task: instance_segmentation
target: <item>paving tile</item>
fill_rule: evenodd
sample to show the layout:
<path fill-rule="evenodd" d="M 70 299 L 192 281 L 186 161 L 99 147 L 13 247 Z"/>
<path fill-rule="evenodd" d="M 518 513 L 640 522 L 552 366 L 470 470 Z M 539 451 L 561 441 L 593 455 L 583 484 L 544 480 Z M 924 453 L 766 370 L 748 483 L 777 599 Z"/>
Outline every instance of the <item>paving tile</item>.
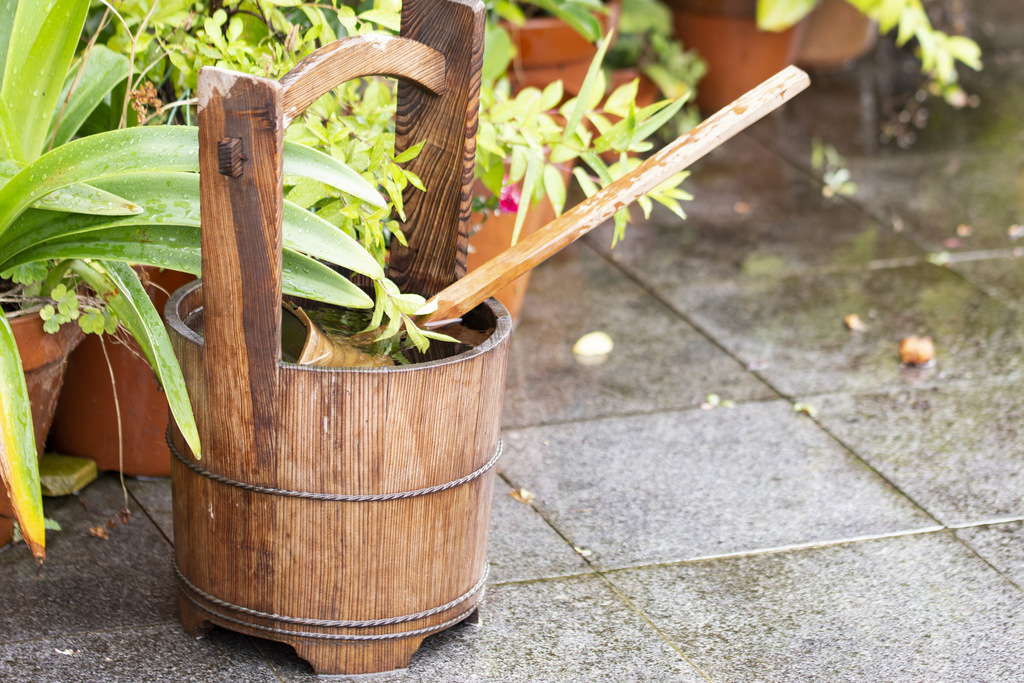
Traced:
<path fill-rule="evenodd" d="M 703 680 L 652 628 L 599 578 L 588 577 L 490 587 L 482 605 L 480 626 L 462 624 L 425 640 L 406 671 L 377 675 L 372 680 L 381 683 L 455 681 L 470 683 L 489 681 L 508 683 L 527 681 L 531 683 L 650 681 L 696 682 Z M 283 681 L 317 681 L 310 667 L 295 656 L 290 648 L 266 640 L 257 643 Z"/>
<path fill-rule="evenodd" d="M 902 491 L 945 524 L 962 524 L 1024 515 L 1024 393 L 1018 380 L 963 383 L 882 393 L 821 396 L 814 399 L 819 422 Z"/>
<path fill-rule="evenodd" d="M 751 135 L 786 155 L 793 163 L 805 168 L 810 166 L 812 141 L 816 138 L 835 147 L 848 161 L 857 181 L 868 179 L 856 166 L 864 158 L 889 159 L 899 162 L 937 153 L 1016 153 L 1024 146 L 1024 133 L 1019 126 L 1024 116 L 1019 108 L 1024 97 L 1024 52 L 1018 51 L 1015 55 L 987 54 L 984 68 L 978 72 L 962 68 L 960 80 L 966 93 L 975 98 L 972 106 L 957 109 L 934 96 L 907 108 L 921 84 L 920 64 L 909 50 L 896 49 L 890 39 L 882 38 L 874 50 L 845 69 L 829 73 L 812 73 L 812 85 L 773 115 L 750 129 Z M 898 118 L 904 110 L 915 112 L 909 121 Z M 886 132 L 904 136 L 896 141 Z M 858 196 L 871 196 L 861 191 Z"/>
<path fill-rule="evenodd" d="M 808 271 L 862 267 L 875 261 L 923 257 L 922 250 L 842 199 L 822 197 L 820 182 L 800 171 L 748 137 L 739 136 L 693 167 L 693 175 L 685 186 L 695 197 L 685 205 L 688 220 L 682 221 L 666 210 L 655 211 L 652 220 L 628 227 L 625 238 L 607 255 L 638 279 L 658 291 L 664 287 L 701 289 L 708 282 L 730 279 L 744 280 L 783 276 Z M 586 239 L 597 249 L 606 251 L 611 239 L 610 226 L 604 226 Z"/>
<path fill-rule="evenodd" d="M 1020 177 L 1024 171 L 1024 147 L 1011 154 L 967 154 L 919 155 L 903 158 L 871 159 L 859 163 L 855 172 L 863 179 L 858 182 L 868 200 L 853 200 L 870 202 L 864 210 L 903 226 L 903 233 L 930 253 L 1004 249 L 1008 250 L 1020 244 L 1012 238 L 1010 228 L 1024 221 L 1024 208 L 1021 204 L 1019 187 L 1006 179 Z M 960 238 L 957 232 L 960 225 L 970 228 L 970 237 Z M 1016 125 L 1024 127 L 1024 119 Z"/>
<path fill-rule="evenodd" d="M 948 266 L 954 271 L 1008 305 L 1014 307 L 1021 307 L 1024 303 L 1024 253 L 1017 256 L 971 260 L 952 261 Z M 1024 252 L 1024 244 L 1020 246 L 1019 251 Z"/>
<path fill-rule="evenodd" d="M 683 407 L 701 402 L 708 393 L 728 394 L 738 398 L 762 398 L 776 395 L 676 315 L 588 249 L 576 245 L 543 265 L 533 276 L 522 317 L 513 337 L 505 397 L 503 423 L 507 428 L 608 415 Z M 580 336 L 599 329 L 612 337 L 615 347 L 606 362 L 596 365 L 580 365 L 571 349 Z"/>
<path fill-rule="evenodd" d="M 9 548 L 0 554 L 0 594 L 5 605 L 17 605 L 18 609 L 0 611 L 0 643 L 168 621 L 175 618 L 175 603 L 171 563 L 172 547 L 144 514 L 134 514 L 129 524 L 107 528 L 107 520 L 117 516 L 123 505 L 123 496 L 116 475 L 103 475 L 77 495 L 44 500 L 44 513 L 62 526 L 61 532 L 47 532 L 47 559 L 37 581 L 35 562 L 24 546 Z M 106 527 L 109 539 L 103 540 L 89 535 L 90 527 Z"/>
<path fill-rule="evenodd" d="M 1024 18 L 1021 14 L 1019 2 L 1015 0 L 968 0 L 964 3 L 966 10 L 966 19 L 968 23 L 968 34 L 975 38 L 985 51 L 1000 50 L 1019 50 L 1024 44 Z"/>
<path fill-rule="evenodd" d="M 154 521 L 162 533 L 169 541 L 173 542 L 173 514 L 170 478 L 133 478 L 129 477 L 125 479 L 126 486 L 133 497 L 143 509 L 144 513 Z"/>
<path fill-rule="evenodd" d="M 588 559 L 601 568 L 680 560 L 771 547 L 934 526 L 930 519 L 786 402 L 773 402 L 598 421 L 516 431 L 506 436 L 507 455 L 502 469 L 512 483 L 536 493 L 535 503 L 571 543 L 592 553 Z"/>
<path fill-rule="evenodd" d="M 666 299 L 787 397 L 827 392 L 895 388 L 926 379 L 942 380 L 1018 374 L 1024 367 L 1024 320 L 1019 309 L 1010 308 L 944 268 L 925 264 L 916 266 L 710 284 L 700 289 L 682 287 L 663 291 Z M 907 335 L 932 336 L 937 349 L 937 365 L 928 371 L 908 371 L 899 365 L 898 342 Z M 850 333 L 842 321 L 854 313 L 869 327 L 865 333 Z"/>
<path fill-rule="evenodd" d="M 176 622 L 120 630 L 88 633 L 20 643 L 0 645 L 0 679 L 12 683 L 100 683 L 136 683 L 140 681 L 207 681 L 251 683 L 278 681 L 272 670 L 245 637 L 216 628 L 208 638 L 197 640 L 188 637 Z"/>
<path fill-rule="evenodd" d="M 848 200 L 884 225 L 902 229 L 901 235 L 929 252 L 1011 248 L 1006 228 L 1024 221 L 1017 182 L 1024 167 L 1024 58 L 1020 62 L 987 65 L 982 72 L 965 77 L 965 87 L 981 99 L 978 108 L 955 109 L 934 99 L 927 102 L 928 126 L 915 132 L 916 139 L 910 151 L 879 143 L 878 136 L 885 117 L 880 116 L 875 67 L 860 67 L 850 72 L 815 78 L 813 87 L 787 105 L 779 115 L 752 128 L 749 134 L 799 168 L 810 172 L 812 140 L 818 139 L 835 146 L 844 157 L 858 191 Z M 971 237 L 958 240 L 957 227 L 968 224 L 973 230 Z"/>
<path fill-rule="evenodd" d="M 894 538 L 784 553 L 759 555 L 613 573 L 608 578 L 713 681 L 1017 681 L 1024 666 L 1024 595 L 946 532 Z"/>
<path fill-rule="evenodd" d="M 494 497 L 487 556 L 490 569 L 488 582 L 492 584 L 588 573 L 593 571 L 583 558 L 563 539 L 544 520 L 532 506 L 515 500 L 510 495 L 514 490 L 499 477 L 495 484 Z"/>
<path fill-rule="evenodd" d="M 959 529 L 955 531 L 956 535 L 982 557 L 1020 587 L 1024 588 L 1024 521 L 988 525 Z"/>

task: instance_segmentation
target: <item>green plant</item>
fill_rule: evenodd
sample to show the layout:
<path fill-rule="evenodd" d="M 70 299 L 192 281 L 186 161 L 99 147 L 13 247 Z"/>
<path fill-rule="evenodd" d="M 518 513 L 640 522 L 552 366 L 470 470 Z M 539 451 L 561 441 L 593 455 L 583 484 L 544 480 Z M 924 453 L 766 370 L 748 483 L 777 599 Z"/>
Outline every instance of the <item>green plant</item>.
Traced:
<path fill-rule="evenodd" d="M 690 102 L 700 80 L 706 72 L 707 66 L 698 53 L 687 49 L 674 35 L 671 9 L 660 0 L 621 0 L 616 39 L 609 50 L 604 63 L 610 69 L 636 69 L 653 82 L 666 98 L 676 99 L 686 96 Z M 699 122 L 699 113 L 693 105 L 682 108 L 668 134 L 674 137 L 686 132 Z"/>
<path fill-rule="evenodd" d="M 578 159 L 586 165 L 572 171 L 589 195 L 638 164 L 637 155 L 652 148 L 647 138 L 682 109 L 690 93 L 639 110 L 634 107 L 636 84 L 628 84 L 606 98 L 606 80 L 599 67 L 606 49 L 603 45 L 579 97 L 564 103 L 561 84 L 513 93 L 506 76 L 511 56 L 510 43 L 501 41 L 500 17 L 522 22 L 527 9 L 543 10 L 570 20 L 588 36 L 599 37 L 599 24 L 593 13 L 605 9 L 598 0 L 491 2 L 486 36 L 476 174 L 486 191 L 475 199 L 476 209 L 497 210 L 502 196 L 520 195 L 523 201 L 505 202 L 505 208 L 515 210 L 520 227 L 530 206 L 546 197 L 560 213 L 567 193 L 566 173 Z M 169 101 L 188 103 L 199 67 L 210 64 L 278 79 L 312 50 L 339 37 L 398 29 L 400 3 L 390 0 L 362 3 L 357 7 L 303 3 L 255 3 L 243 0 L 225 4 L 211 13 L 203 3 L 172 2 L 150 18 L 148 43 L 140 43 L 136 58 L 139 73 L 154 81 Z M 312 145 L 343 161 L 383 189 L 389 202 L 385 211 L 345 205 L 314 183 L 301 183 L 288 188 L 288 199 L 312 210 L 355 238 L 383 264 L 391 235 L 401 239 L 402 193 L 409 185 L 423 189 L 419 179 L 401 169 L 402 157 L 394 157 L 394 87 L 383 79 L 357 79 L 326 95 L 289 128 L 288 138 Z M 143 0 L 126 0 L 123 25 L 117 26 L 106 44 L 124 49 L 133 28 L 143 24 L 146 8 Z M 690 197 L 678 188 L 684 174 L 650 196 L 680 213 L 679 201 Z M 189 121 L 187 103 L 158 115 L 170 120 Z M 619 156 L 614 163 L 606 163 L 599 155 L 605 151 Z M 628 214 L 624 211 L 616 218 L 619 237 Z M 132 88 L 144 85 L 140 75 Z M 649 212 L 650 199 L 641 203 Z"/>
<path fill-rule="evenodd" d="M 975 70 L 981 69 L 981 51 L 976 42 L 964 36 L 949 35 L 933 27 L 920 0 L 845 0 L 875 22 L 883 34 L 896 28 L 898 45 L 903 46 L 912 38 L 916 39 L 923 72 L 929 79 L 931 91 L 955 106 L 963 106 L 968 99 L 959 85 L 956 67 L 957 61 Z M 794 25 L 814 9 L 821 0 L 758 0 L 757 17 L 759 28 L 772 31 L 784 30 Z"/>
<path fill-rule="evenodd" d="M 176 420 L 197 456 L 202 452 L 185 387 L 162 322 L 129 264 L 148 264 L 196 273 L 199 269 L 198 142 L 195 128 L 167 126 L 119 129 L 72 140 L 90 118 L 118 109 L 110 95 L 132 70 L 128 58 L 89 41 L 76 62 L 74 57 L 88 7 L 78 0 L 36 1 L 0 4 L 0 35 L 5 36 L 0 99 L 0 271 L 5 279 L 0 328 L 0 471 L 10 492 L 21 532 L 40 562 L 45 555 L 42 514 L 30 407 L 16 343 L 7 316 L 37 305 L 49 331 L 75 320 L 88 333 L 112 333 L 120 324 L 136 339 L 164 388 Z M 304 208 L 287 202 L 284 213 L 284 288 L 294 294 L 355 308 L 374 308 L 374 301 L 351 282 L 308 254 L 367 276 L 386 293 L 387 305 L 403 314 L 423 304 L 422 298 L 401 295 L 386 281 L 379 263 L 351 237 Z M 345 192 L 351 203 L 382 207 L 385 202 L 372 186 L 338 161 L 306 146 L 286 144 L 285 173 Z"/>
<path fill-rule="evenodd" d="M 647 139 L 676 115 L 688 99 L 665 100 L 637 110 L 635 103 L 638 84 L 635 80 L 606 95 L 606 79 L 601 68 L 608 42 L 607 37 L 601 44 L 578 96 L 559 106 L 562 96 L 561 82 L 556 82 L 543 89 L 527 88 L 513 95 L 508 79 L 501 79 L 483 90 L 481 97 L 482 114 L 479 128 L 476 175 L 492 195 L 478 198 L 477 208 L 493 209 L 510 188 L 516 188 L 517 199 L 503 207 L 517 212 L 514 242 L 530 205 L 547 197 L 558 215 L 565 208 L 566 184 L 563 171 L 570 170 L 588 197 L 634 168 L 641 161 L 638 155 L 654 147 Z M 688 174 L 682 172 L 638 202 L 647 215 L 656 200 L 683 217 L 680 201 L 691 197 L 678 187 Z M 615 215 L 615 241 L 621 238 L 629 218 L 628 209 L 624 208 Z M 601 155 L 610 152 L 615 159 L 610 164 Z"/>

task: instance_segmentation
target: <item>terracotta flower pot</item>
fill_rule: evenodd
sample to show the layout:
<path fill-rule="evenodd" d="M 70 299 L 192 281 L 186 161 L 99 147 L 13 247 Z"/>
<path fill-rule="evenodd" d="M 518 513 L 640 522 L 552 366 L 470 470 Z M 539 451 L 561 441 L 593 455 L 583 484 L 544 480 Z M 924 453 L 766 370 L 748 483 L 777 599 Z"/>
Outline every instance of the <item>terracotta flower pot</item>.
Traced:
<path fill-rule="evenodd" d="M 597 53 L 597 47 L 588 41 L 563 21 L 555 17 L 537 17 L 527 19 L 523 26 L 505 24 L 517 53 L 510 67 L 509 76 L 516 91 L 530 86 L 542 89 L 556 80 L 562 79 L 566 99 L 578 94 L 584 81 L 590 65 Z M 597 14 L 603 32 L 607 32 L 609 27 L 617 24 L 619 2 L 609 3 L 609 14 Z"/>
<path fill-rule="evenodd" d="M 37 455 L 41 455 L 51 424 L 65 374 L 68 355 L 80 341 L 83 335 L 77 324 L 64 325 L 57 334 L 48 334 L 43 329 L 43 321 L 35 312 L 10 319 L 23 367 L 31 406 Z M 13 511 L 7 493 L 6 485 L 0 488 L 0 547 L 10 542 L 13 529 Z"/>
<path fill-rule="evenodd" d="M 695 49 L 707 63 L 709 69 L 699 85 L 696 101 L 701 110 L 708 114 L 717 111 L 794 61 L 803 27 L 802 23 L 786 31 L 776 33 L 759 30 L 756 25 L 756 0 L 667 0 L 673 11 L 676 34 L 686 47 Z"/>
<path fill-rule="evenodd" d="M 126 345 L 104 339 L 116 382 L 121 416 L 123 443 L 123 463 L 119 457 L 118 425 L 109 370 L 100 339 L 94 335 L 90 335 L 70 357 L 63 390 L 57 406 L 50 434 L 50 447 L 62 453 L 95 459 L 99 471 L 118 470 L 132 476 L 170 476 L 170 455 L 165 436 L 169 411 L 165 395 L 157 383 L 154 373 L 133 339 Z M 190 275 L 153 268 L 144 268 L 150 283 L 146 288 L 157 310 L 162 312 L 169 293 L 195 278 Z"/>
<path fill-rule="evenodd" d="M 818 71 L 836 69 L 867 52 L 877 42 L 878 32 L 877 25 L 845 0 L 823 0 L 807 18 L 803 34 L 796 56 L 796 63 L 802 67 Z"/>

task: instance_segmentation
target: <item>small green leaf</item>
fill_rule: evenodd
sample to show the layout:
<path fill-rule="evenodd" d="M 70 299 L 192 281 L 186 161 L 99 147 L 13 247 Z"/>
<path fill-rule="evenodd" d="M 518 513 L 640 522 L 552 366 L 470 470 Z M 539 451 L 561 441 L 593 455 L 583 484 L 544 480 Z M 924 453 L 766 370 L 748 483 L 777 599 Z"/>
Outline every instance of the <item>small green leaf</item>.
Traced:
<path fill-rule="evenodd" d="M 561 172 L 555 166 L 545 165 L 543 172 L 543 181 L 544 189 L 556 215 L 561 215 L 566 201 L 566 186 Z"/>

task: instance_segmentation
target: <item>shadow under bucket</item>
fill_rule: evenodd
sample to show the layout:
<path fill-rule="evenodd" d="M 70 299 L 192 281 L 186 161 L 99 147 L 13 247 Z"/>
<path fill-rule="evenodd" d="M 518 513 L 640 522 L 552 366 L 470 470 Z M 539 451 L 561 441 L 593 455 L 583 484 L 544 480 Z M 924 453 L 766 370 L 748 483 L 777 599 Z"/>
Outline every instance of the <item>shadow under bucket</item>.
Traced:
<path fill-rule="evenodd" d="M 275 457 L 257 465 L 233 452 L 209 449 L 196 461 L 173 422 L 170 431 L 175 540 L 175 562 L 182 624 L 191 635 L 200 635 L 212 625 L 290 644 L 320 673 L 362 673 L 404 668 L 424 637 L 472 616 L 481 598 L 487 571 L 485 559 L 495 464 L 500 454 L 500 422 L 511 322 L 505 309 L 492 299 L 465 318 L 468 327 L 494 330 L 481 345 L 450 358 L 405 366 L 363 369 L 314 368 L 279 362 L 279 411 L 267 436 L 273 439 Z M 204 351 L 201 324 L 202 282 L 194 282 L 176 291 L 164 311 L 174 349 L 189 388 L 203 387 Z M 216 429 L 219 421 L 244 419 L 224 406 L 207 404 L 201 391 L 191 396 L 201 435 Z"/>

